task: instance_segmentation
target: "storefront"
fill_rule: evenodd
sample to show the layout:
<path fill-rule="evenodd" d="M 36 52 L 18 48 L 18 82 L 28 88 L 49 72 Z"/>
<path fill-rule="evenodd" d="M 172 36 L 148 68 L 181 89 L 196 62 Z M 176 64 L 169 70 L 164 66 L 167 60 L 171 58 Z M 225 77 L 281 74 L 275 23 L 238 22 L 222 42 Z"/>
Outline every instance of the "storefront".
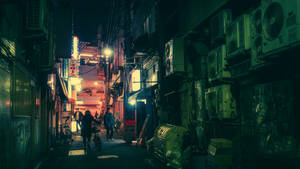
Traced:
<path fill-rule="evenodd" d="M 145 88 L 134 94 L 128 98 L 128 101 L 130 109 L 129 109 L 132 113 L 132 118 L 133 120 L 124 123 L 128 126 L 134 126 L 134 134 L 137 139 L 142 137 L 147 140 L 148 139 L 152 137 L 153 135 L 154 130 L 157 124 L 156 109 L 153 98 L 154 98 L 154 90 L 157 89 L 157 85 L 146 88 Z"/>

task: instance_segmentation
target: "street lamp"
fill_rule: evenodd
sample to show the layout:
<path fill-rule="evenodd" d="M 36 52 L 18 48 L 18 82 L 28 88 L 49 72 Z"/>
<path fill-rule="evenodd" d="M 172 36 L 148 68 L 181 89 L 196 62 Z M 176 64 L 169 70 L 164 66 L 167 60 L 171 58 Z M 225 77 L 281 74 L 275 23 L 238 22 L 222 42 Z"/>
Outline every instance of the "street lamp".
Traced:
<path fill-rule="evenodd" d="M 107 63 L 106 68 L 107 69 L 106 73 L 107 71 L 106 76 L 106 99 L 105 97 L 106 105 L 107 105 L 106 110 L 109 106 L 108 107 L 109 103 L 109 96 L 110 98 L 109 94 L 108 89 L 109 91 L 109 73 L 110 69 L 109 71 L 110 66 L 109 57 L 112 56 L 113 51 L 109 48 L 107 47 L 103 49 L 103 53 L 105 57 L 106 65 Z"/>
<path fill-rule="evenodd" d="M 103 49 L 103 53 L 106 57 L 107 58 L 111 56 L 113 52 L 110 48 L 107 47 Z"/>
<path fill-rule="evenodd" d="M 136 100 L 134 99 L 130 100 L 129 99 L 129 104 L 133 106 L 136 104 Z"/>

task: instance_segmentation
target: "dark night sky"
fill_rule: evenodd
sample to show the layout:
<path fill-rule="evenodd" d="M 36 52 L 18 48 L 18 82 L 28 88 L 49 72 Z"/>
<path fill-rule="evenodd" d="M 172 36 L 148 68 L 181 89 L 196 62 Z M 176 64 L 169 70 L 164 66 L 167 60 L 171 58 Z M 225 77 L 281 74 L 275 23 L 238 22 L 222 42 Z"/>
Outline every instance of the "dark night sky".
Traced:
<path fill-rule="evenodd" d="M 97 28 L 99 24 L 102 24 L 104 27 L 110 11 L 110 2 L 113 0 L 84 0 L 86 1 L 80 0 L 75 0 L 74 19 L 74 33 L 79 37 L 80 41 L 87 41 L 91 42 L 96 40 Z"/>

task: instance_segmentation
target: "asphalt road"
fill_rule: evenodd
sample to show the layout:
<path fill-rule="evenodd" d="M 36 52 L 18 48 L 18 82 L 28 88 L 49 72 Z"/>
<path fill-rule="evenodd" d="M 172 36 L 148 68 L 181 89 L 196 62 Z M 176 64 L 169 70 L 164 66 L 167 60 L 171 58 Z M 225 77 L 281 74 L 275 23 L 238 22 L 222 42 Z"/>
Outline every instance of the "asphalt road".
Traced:
<path fill-rule="evenodd" d="M 74 141 L 68 148 L 62 147 L 54 150 L 51 154 L 48 159 L 43 162 L 37 169 L 162 169 L 167 168 L 161 163 L 150 154 L 149 154 L 145 148 L 127 144 L 121 139 L 114 139 L 111 141 L 107 141 L 102 137 L 102 149 L 100 152 L 95 149 L 93 142 L 91 142 L 92 151 L 87 155 L 84 154 L 82 141 L 81 136 L 73 136 Z"/>

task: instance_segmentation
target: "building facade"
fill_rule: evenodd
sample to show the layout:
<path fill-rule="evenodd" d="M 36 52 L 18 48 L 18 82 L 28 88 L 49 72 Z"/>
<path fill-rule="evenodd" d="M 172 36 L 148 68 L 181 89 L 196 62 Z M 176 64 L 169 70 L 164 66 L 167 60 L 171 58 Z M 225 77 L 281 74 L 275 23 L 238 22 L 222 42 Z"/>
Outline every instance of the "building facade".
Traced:
<path fill-rule="evenodd" d="M 69 53 L 65 50 L 63 54 L 58 54 L 54 46 L 59 44 L 68 46 L 71 39 L 71 21 L 71 17 L 72 5 L 61 5 L 66 2 L 57 3 L 53 1 L 39 1 L 29 0 L 27 1 L 0 1 L 1 12 L 0 23 L 0 47 L 1 87 L 0 139 L 2 152 L 0 156 L 0 168 L 27 168 L 36 165 L 41 156 L 46 154 L 51 146 L 55 145 L 55 138 L 58 134 L 60 122 L 66 99 L 64 88 L 64 84 L 57 67 L 56 62 L 60 58 L 70 57 Z M 58 31 L 60 26 L 69 30 L 61 38 Z M 61 20 L 58 18 L 64 19 L 66 23 L 59 25 L 55 25 Z M 62 9 L 66 15 L 57 17 Z"/>

